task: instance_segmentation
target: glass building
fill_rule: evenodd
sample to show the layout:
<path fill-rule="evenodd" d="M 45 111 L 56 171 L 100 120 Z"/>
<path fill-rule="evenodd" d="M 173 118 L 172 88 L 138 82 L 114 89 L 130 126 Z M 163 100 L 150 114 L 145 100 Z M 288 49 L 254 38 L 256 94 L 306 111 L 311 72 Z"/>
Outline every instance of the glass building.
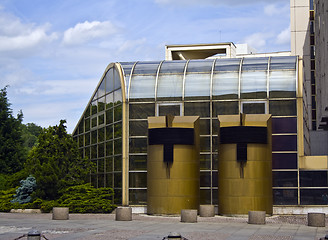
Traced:
<path fill-rule="evenodd" d="M 220 58 L 214 59 L 192 60 L 123 62 L 109 64 L 100 80 L 73 133 L 83 156 L 87 157 L 97 165 L 97 173 L 90 176 L 91 183 L 98 187 L 112 187 L 115 192 L 115 203 L 125 205 L 147 205 L 147 117 L 167 115 L 200 116 L 201 133 L 200 174 L 200 204 L 217 204 L 218 180 L 218 115 L 230 115 L 242 113 L 258 114 L 267 113 L 272 114 L 272 160 L 274 205 L 325 205 L 328 199 L 323 196 L 328 192 L 327 179 L 327 170 L 314 168 L 309 157 L 309 126 L 305 102 L 306 94 L 303 90 L 302 67 L 302 60 L 295 56 L 277 57 Z"/>

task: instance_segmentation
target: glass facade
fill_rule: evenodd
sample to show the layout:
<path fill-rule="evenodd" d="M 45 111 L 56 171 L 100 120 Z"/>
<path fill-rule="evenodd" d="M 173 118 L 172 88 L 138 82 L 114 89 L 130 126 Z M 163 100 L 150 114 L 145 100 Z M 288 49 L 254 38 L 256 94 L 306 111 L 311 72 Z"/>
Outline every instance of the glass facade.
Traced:
<path fill-rule="evenodd" d="M 116 194 L 115 199 L 119 205 L 121 196 L 123 170 L 122 163 L 122 143 L 126 142 L 126 150 L 128 166 L 128 187 L 129 205 L 146 205 L 147 201 L 147 117 L 165 115 L 200 116 L 200 204 L 217 204 L 218 180 L 218 115 L 246 113 L 272 113 L 273 196 L 275 205 L 322 204 L 324 200 L 318 198 L 324 195 L 323 189 L 311 189 L 315 187 L 324 187 L 319 179 L 320 183 L 308 181 L 314 173 L 299 170 L 298 161 L 298 118 L 297 105 L 298 98 L 303 98 L 297 95 L 297 83 L 298 61 L 297 57 L 262 57 L 260 58 L 243 58 L 200 60 L 176 61 L 119 63 L 116 67 L 109 68 L 100 82 L 78 125 L 73 134 L 77 140 L 83 155 L 88 157 L 97 164 L 97 173 L 91 176 L 91 182 L 96 186 L 110 186 L 114 188 Z M 122 119 L 125 115 L 127 120 L 126 128 L 127 140 L 122 139 Z M 327 172 L 322 172 L 320 179 L 327 178 Z M 125 92 L 126 99 L 122 99 L 122 88 Z M 119 71 L 121 71 L 123 79 L 119 80 Z M 126 108 L 126 112 L 122 113 L 123 103 Z"/>

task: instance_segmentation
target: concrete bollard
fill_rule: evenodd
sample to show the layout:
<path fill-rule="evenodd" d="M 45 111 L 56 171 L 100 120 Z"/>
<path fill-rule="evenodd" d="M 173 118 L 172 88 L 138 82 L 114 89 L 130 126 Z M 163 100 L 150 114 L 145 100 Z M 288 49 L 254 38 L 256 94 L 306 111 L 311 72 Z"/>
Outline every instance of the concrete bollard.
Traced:
<path fill-rule="evenodd" d="M 132 221 L 132 208 L 130 207 L 118 207 L 117 209 L 116 207 L 115 220 L 118 221 Z"/>
<path fill-rule="evenodd" d="M 200 205 L 199 209 L 199 213 L 200 217 L 214 217 L 215 215 L 215 210 L 214 205 Z"/>
<path fill-rule="evenodd" d="M 308 226 L 319 227 L 325 227 L 325 213 L 308 213 Z"/>
<path fill-rule="evenodd" d="M 69 208 L 67 207 L 53 207 L 52 214 L 52 219 L 55 220 L 68 220 L 69 218 Z"/>
<path fill-rule="evenodd" d="M 266 212 L 264 211 L 249 211 L 248 214 L 248 224 L 265 224 L 266 222 L 265 217 L 266 219 Z"/>
<path fill-rule="evenodd" d="M 197 210 L 191 209 L 185 209 L 181 210 L 181 222 L 190 223 L 196 223 L 197 221 Z"/>
<path fill-rule="evenodd" d="M 28 232 L 27 236 L 27 240 L 40 240 L 41 238 L 41 234 L 38 230 L 32 229 L 32 230 Z"/>

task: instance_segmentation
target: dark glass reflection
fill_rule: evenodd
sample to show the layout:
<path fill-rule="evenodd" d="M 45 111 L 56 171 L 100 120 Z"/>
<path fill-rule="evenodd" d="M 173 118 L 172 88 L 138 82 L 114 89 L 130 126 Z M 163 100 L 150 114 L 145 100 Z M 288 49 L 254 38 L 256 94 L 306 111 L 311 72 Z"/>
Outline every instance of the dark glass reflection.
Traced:
<path fill-rule="evenodd" d="M 275 169 L 297 169 L 297 153 L 273 153 L 272 156 L 272 168 Z"/>
<path fill-rule="evenodd" d="M 297 205 L 297 189 L 273 189 L 273 204 L 276 205 Z"/>
<path fill-rule="evenodd" d="M 300 183 L 301 187 L 328 187 L 327 171 L 300 171 Z"/>
<path fill-rule="evenodd" d="M 301 205 L 327 205 L 328 203 L 328 189 L 301 189 L 300 191 L 300 195 Z"/>
<path fill-rule="evenodd" d="M 273 186 L 276 187 L 297 187 L 297 172 L 287 171 L 283 171 L 279 172 L 276 171 L 272 172 L 273 176 Z"/>

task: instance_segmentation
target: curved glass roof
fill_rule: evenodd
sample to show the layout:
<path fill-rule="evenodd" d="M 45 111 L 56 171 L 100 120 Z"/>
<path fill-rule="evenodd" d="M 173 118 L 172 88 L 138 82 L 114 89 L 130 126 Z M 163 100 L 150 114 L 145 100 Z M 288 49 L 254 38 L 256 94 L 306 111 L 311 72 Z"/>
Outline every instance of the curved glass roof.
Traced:
<path fill-rule="evenodd" d="M 239 98 L 248 99 L 255 99 L 289 97 L 296 97 L 297 71 L 297 56 L 289 56 L 287 57 L 265 57 L 222 59 L 175 61 L 152 61 L 126 62 L 118 63 L 122 66 L 124 78 L 126 95 L 129 101 L 139 101 L 140 99 L 159 100 L 171 99 L 178 100 L 199 98 L 200 99 L 235 99 Z"/>

